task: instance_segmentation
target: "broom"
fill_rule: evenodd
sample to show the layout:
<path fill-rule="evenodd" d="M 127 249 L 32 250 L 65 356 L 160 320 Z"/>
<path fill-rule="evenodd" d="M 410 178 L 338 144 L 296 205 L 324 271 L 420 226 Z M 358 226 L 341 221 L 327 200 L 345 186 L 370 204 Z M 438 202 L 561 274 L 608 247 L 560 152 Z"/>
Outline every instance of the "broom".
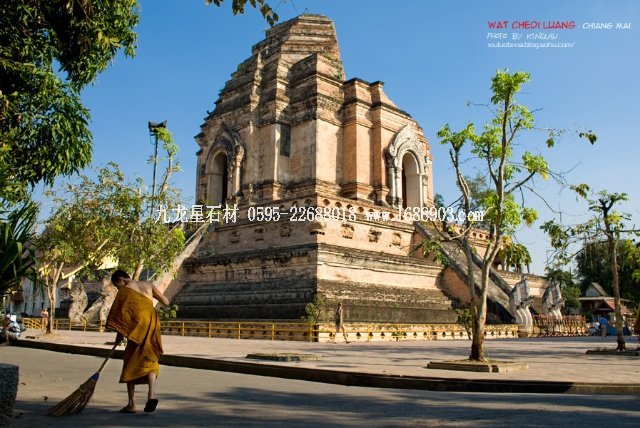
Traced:
<path fill-rule="evenodd" d="M 116 348 L 120 343 L 120 341 L 116 341 L 116 342 L 106 358 L 96 373 L 95 373 L 85 382 L 66 398 L 48 410 L 47 415 L 52 416 L 64 416 L 78 414 L 84 409 L 94 393 L 95 388 L 101 372 L 109 360 L 113 355 Z"/>

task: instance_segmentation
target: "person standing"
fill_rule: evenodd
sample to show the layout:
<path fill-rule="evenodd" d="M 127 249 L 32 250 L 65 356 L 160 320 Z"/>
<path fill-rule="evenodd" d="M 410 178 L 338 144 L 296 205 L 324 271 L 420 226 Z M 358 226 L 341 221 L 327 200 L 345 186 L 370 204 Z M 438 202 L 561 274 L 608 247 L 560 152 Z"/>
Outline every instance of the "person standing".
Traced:
<path fill-rule="evenodd" d="M 596 314 L 592 314 L 592 323 L 591 328 L 589 334 L 595 336 L 599 335 L 600 333 L 600 325 L 598 321 L 598 318 Z"/>
<path fill-rule="evenodd" d="M 345 341 L 347 344 L 349 343 L 348 338 L 344 324 L 344 312 L 343 307 L 341 302 L 337 306 L 334 316 L 335 320 L 336 330 L 332 342 L 335 343 L 336 341 L 337 335 L 340 330 L 342 331 Z"/>
<path fill-rule="evenodd" d="M 119 411 L 123 413 L 137 413 L 134 397 L 136 384 L 148 384 L 148 399 L 144 408 L 144 412 L 152 412 L 156 409 L 158 402 L 155 392 L 155 385 L 159 370 L 159 359 L 163 352 L 161 340 L 161 331 L 159 319 L 153 303 L 154 298 L 164 305 L 169 303 L 168 299 L 155 287 L 151 281 L 133 281 L 128 274 L 120 269 L 113 273 L 111 280 L 118 291 L 107 318 L 107 328 L 117 331 L 116 342 L 121 342 L 123 337 L 128 339 L 124 354 L 120 383 L 127 383 L 128 404 Z"/>
<path fill-rule="evenodd" d="M 603 340 L 607 340 L 607 333 L 608 321 L 604 315 L 602 315 L 599 320 L 602 339 Z"/>
<path fill-rule="evenodd" d="M 41 332 L 46 333 L 49 321 L 49 313 L 47 308 L 42 303 L 41 312 Z"/>

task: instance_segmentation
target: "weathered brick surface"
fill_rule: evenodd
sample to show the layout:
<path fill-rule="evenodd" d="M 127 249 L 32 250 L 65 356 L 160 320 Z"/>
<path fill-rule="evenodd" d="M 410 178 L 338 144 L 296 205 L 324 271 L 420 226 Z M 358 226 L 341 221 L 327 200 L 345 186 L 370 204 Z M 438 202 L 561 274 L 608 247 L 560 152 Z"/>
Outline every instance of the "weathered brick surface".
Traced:
<path fill-rule="evenodd" d="M 342 299 L 355 319 L 370 322 L 451 322 L 453 314 L 451 300 L 443 291 L 442 267 L 411 253 L 415 241 L 413 224 L 406 221 L 373 222 L 365 220 L 365 212 L 376 210 L 396 213 L 403 203 L 403 187 L 412 192 L 406 199 L 427 207 L 434 202 L 430 147 L 419 125 L 385 95 L 382 82 L 368 82 L 355 78 L 346 81 L 333 21 L 320 15 L 302 15 L 268 30 L 265 39 L 253 46 L 250 57 L 241 63 L 222 89 L 213 111 L 208 113 L 196 140 L 199 145 L 196 185 L 198 201 L 236 203 L 240 209 L 238 222 L 219 226 L 205 236 L 178 279 L 184 287 L 174 300 L 181 306 L 180 316 L 221 319 L 297 319 L 304 313 L 304 306 L 317 291 L 327 296 L 332 304 Z M 355 214 L 339 218 L 309 218 L 304 221 L 289 221 L 300 207 L 323 208 Z M 277 209 L 281 216 L 279 221 L 249 218 L 255 207 Z M 226 155 L 226 170 L 213 160 Z M 451 298 L 464 299 L 451 289 Z M 289 145 L 283 136 L 290 132 Z"/>

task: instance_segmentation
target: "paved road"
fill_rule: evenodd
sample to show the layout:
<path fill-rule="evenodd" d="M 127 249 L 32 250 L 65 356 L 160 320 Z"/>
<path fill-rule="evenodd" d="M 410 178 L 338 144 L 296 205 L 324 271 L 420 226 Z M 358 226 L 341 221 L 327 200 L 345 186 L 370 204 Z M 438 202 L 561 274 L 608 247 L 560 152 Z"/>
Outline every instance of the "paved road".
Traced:
<path fill-rule="evenodd" d="M 428 362 L 466 359 L 469 354 L 470 340 L 454 340 L 383 342 L 327 343 L 288 341 L 217 339 L 163 335 L 164 354 L 189 356 L 235 362 L 247 362 L 245 355 L 256 352 L 277 353 L 312 353 L 322 356 L 322 360 L 300 362 L 297 367 L 394 375 L 495 380 L 524 380 L 611 383 L 640 383 L 640 357 L 587 355 L 585 351 L 602 347 L 613 350 L 616 346 L 615 340 L 604 341 L 595 337 L 567 337 L 536 339 L 507 339 L 486 341 L 487 357 L 497 360 L 510 360 L 528 363 L 530 369 L 503 373 L 481 373 L 426 369 Z M 114 340 L 114 333 L 106 333 L 71 331 L 58 331 L 54 336 L 48 335 L 34 339 L 35 342 L 48 342 L 106 348 L 112 347 L 104 342 Z M 627 347 L 632 350 L 638 346 L 637 338 L 627 337 Z"/>
<path fill-rule="evenodd" d="M 608 396 L 455 393 L 351 387 L 228 373 L 162 366 L 158 387 L 160 402 L 157 413 L 128 415 L 116 413 L 126 400 L 125 386 L 117 383 L 122 361 L 113 361 L 106 369 L 99 382 L 92 402 L 82 414 L 64 418 L 52 418 L 43 415 L 47 408 L 65 397 L 84 381 L 100 364 L 100 358 L 15 347 L 2 347 L 0 351 L 0 361 L 20 365 L 21 381 L 16 409 L 24 414 L 15 422 L 18 427 L 99 427 L 248 426 L 314 427 L 335 426 L 470 426 L 477 427 L 540 426 L 640 427 L 640 397 L 632 395 Z M 140 405 L 144 400 L 144 393 L 139 391 Z"/>

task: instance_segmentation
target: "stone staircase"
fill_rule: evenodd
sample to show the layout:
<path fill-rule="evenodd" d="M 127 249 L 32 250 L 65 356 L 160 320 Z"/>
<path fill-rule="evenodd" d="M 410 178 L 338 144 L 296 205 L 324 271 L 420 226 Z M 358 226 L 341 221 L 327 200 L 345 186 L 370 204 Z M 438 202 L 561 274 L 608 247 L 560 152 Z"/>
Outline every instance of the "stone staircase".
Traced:
<path fill-rule="evenodd" d="M 172 302 L 180 306 L 180 316 L 186 318 L 203 319 L 291 319 L 291 313 L 304 314 L 304 307 L 312 298 L 314 286 L 314 279 L 298 278 L 280 279 L 276 284 L 268 281 L 245 283 L 215 283 L 203 281 L 189 281 Z"/>
<path fill-rule="evenodd" d="M 503 278 L 501 278 L 498 272 L 491 268 L 488 295 L 488 310 L 501 318 L 503 322 L 510 323 L 515 318 L 515 314 L 511 313 L 509 306 L 509 294 L 512 288 Z M 463 251 L 455 242 L 449 241 L 441 241 L 441 249 L 443 253 L 449 261 L 449 267 L 459 276 L 461 280 L 467 283 L 469 274 L 467 264 L 466 257 Z M 419 222 L 414 222 L 414 226 L 417 233 L 425 239 L 436 239 L 441 240 L 443 232 L 438 231 L 435 227 L 425 225 Z M 481 258 L 475 253 L 473 254 L 474 264 L 472 273 L 475 277 L 476 283 L 479 284 L 481 277 Z"/>
<path fill-rule="evenodd" d="M 180 293 L 185 284 L 180 278 L 184 276 L 183 267 L 184 261 L 191 256 L 197 247 L 211 225 L 207 223 L 203 223 L 187 240 L 182 251 L 174 260 L 169 270 L 157 278 L 153 279 L 155 286 L 171 301 L 176 295 Z"/>

